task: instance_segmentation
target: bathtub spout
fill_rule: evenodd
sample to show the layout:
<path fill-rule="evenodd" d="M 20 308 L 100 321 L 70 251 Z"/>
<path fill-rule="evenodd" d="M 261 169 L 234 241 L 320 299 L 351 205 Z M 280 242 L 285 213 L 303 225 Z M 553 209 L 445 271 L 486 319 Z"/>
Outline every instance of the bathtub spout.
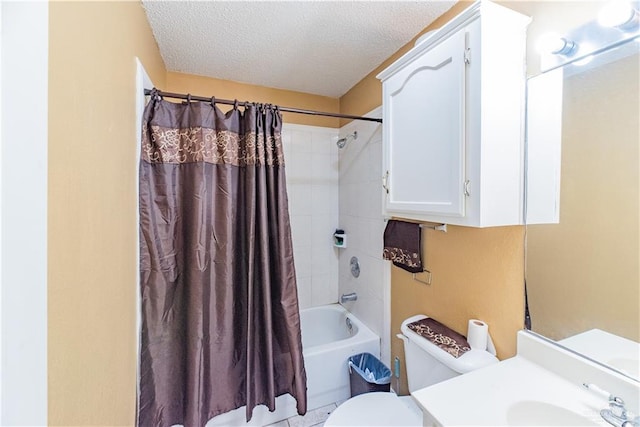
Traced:
<path fill-rule="evenodd" d="M 341 299 L 340 298 L 341 303 L 344 303 L 348 301 L 356 301 L 357 299 L 357 294 L 354 292 L 347 294 L 342 294 Z"/>

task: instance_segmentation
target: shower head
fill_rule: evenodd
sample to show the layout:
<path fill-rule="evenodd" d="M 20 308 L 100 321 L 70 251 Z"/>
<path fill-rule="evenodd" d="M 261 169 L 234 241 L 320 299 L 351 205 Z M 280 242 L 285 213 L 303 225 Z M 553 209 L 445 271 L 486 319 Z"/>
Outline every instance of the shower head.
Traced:
<path fill-rule="evenodd" d="M 354 131 L 352 134 L 348 134 L 348 135 L 342 138 L 338 139 L 337 143 L 336 144 L 339 149 L 340 149 L 344 148 L 347 142 L 350 137 L 354 140 L 357 139 L 358 135 L 357 131 Z"/>

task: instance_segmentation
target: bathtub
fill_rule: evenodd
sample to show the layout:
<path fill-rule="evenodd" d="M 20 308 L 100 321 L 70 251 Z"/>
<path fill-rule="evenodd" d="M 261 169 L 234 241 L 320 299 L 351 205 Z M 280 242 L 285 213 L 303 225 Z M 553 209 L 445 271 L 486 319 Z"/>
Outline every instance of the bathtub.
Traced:
<path fill-rule="evenodd" d="M 366 351 L 380 357 L 380 338 L 354 316 L 338 304 L 305 309 L 300 311 L 304 362 L 307 378 L 307 411 L 350 398 L 349 377 L 347 361 L 350 356 Z M 245 423 L 245 408 L 243 407 L 215 417 L 207 423 L 207 427 L 222 426 L 264 426 L 297 415 L 295 399 L 287 394 L 276 398 L 276 410 L 270 413 L 264 405 L 256 407 L 253 412 L 253 417 L 249 423 Z M 347 319 L 352 326 L 349 330 Z"/>

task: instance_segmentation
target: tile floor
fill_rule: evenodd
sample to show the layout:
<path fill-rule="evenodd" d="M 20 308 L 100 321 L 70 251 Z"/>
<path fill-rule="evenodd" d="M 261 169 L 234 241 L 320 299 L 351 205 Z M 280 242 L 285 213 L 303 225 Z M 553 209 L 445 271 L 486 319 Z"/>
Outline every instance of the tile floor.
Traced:
<path fill-rule="evenodd" d="M 270 425 L 265 427 L 321 427 L 332 412 L 338 406 L 334 403 L 326 406 L 309 411 L 303 416 L 298 415 L 290 418 Z"/>

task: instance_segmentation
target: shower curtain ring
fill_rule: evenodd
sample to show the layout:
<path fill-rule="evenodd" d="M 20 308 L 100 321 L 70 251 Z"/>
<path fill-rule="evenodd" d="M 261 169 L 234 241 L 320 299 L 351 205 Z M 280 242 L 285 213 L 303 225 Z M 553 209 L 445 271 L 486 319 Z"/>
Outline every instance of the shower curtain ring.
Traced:
<path fill-rule="evenodd" d="M 215 96 L 212 96 L 211 98 L 211 102 L 210 100 L 212 107 L 215 107 L 215 101 L 216 103 Z"/>
<path fill-rule="evenodd" d="M 159 94 L 159 93 L 158 89 L 154 87 L 151 92 L 150 95 L 150 99 L 154 101 L 158 101 L 158 100 L 162 99 Z"/>
<path fill-rule="evenodd" d="M 234 110 L 237 110 L 238 108 L 238 104 L 239 104 L 237 99 L 235 99 L 234 102 L 233 106 Z"/>
<path fill-rule="evenodd" d="M 187 94 L 187 102 L 190 103 L 191 103 L 191 94 L 189 94 L 191 93 Z"/>

